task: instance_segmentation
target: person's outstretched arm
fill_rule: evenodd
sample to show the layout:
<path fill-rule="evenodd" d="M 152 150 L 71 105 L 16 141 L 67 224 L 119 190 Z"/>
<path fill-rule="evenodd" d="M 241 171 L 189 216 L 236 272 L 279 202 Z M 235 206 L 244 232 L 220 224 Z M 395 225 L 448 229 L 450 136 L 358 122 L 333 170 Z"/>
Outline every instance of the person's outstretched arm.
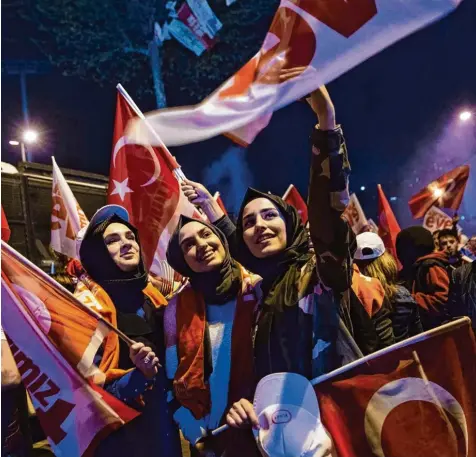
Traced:
<path fill-rule="evenodd" d="M 312 153 L 310 177 L 308 196 L 308 211 L 311 237 L 317 257 L 317 266 L 322 282 L 337 292 L 341 292 L 349 288 L 351 281 L 350 260 L 353 256 L 351 249 L 354 243 L 355 237 L 347 222 L 341 217 L 349 201 L 348 178 L 350 171 L 350 166 L 342 130 L 335 122 L 335 109 L 326 88 L 322 87 L 312 93 L 310 103 L 318 118 L 319 123 L 312 133 Z"/>

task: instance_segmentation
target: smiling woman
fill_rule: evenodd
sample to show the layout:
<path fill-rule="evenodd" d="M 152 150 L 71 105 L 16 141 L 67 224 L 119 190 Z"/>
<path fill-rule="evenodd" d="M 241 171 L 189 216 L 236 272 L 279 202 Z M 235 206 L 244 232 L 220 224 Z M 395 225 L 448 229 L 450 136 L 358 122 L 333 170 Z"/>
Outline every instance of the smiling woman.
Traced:
<path fill-rule="evenodd" d="M 111 223 L 105 230 L 103 234 L 103 238 L 110 256 L 119 269 L 126 272 L 131 271 L 137 268 L 140 260 L 140 249 L 135 236 L 132 230 L 124 224 L 116 222 L 117 223 Z"/>
<path fill-rule="evenodd" d="M 248 272 L 230 256 L 227 240 L 221 231 L 208 223 L 182 216 L 170 241 L 167 251 L 167 260 L 174 270 L 189 278 L 190 284 L 171 300 L 165 312 L 166 354 L 166 372 L 173 385 L 172 393 L 179 406 L 173 416 L 192 446 L 201 452 L 213 451 L 216 456 L 224 455 L 228 457 L 259 456 L 251 430 L 231 430 L 218 437 L 209 436 L 208 432 L 222 424 L 227 413 L 233 403 L 251 394 L 254 386 L 252 343 L 253 316 L 257 306 L 259 277 Z"/>

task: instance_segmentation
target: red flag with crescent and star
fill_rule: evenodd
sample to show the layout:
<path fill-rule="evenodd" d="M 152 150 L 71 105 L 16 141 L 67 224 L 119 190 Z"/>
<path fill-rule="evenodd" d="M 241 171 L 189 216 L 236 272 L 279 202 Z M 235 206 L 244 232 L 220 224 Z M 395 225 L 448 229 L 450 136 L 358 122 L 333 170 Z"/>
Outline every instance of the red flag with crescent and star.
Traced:
<path fill-rule="evenodd" d="M 463 318 L 379 351 L 312 381 L 319 401 L 322 422 L 332 437 L 337 457 L 467 457 L 476 455 L 476 346 L 469 318 Z"/>
<path fill-rule="evenodd" d="M 292 206 L 296 208 L 302 220 L 303 224 L 306 224 L 308 220 L 308 212 L 307 205 L 305 201 L 302 197 L 299 192 L 292 183 L 288 188 L 283 196 L 283 200 Z"/>
<path fill-rule="evenodd" d="M 258 53 L 236 73 L 199 104 L 194 106 L 160 110 L 146 115 L 147 123 L 140 119 L 132 124 L 129 132 L 136 141 L 143 144 L 157 144 L 150 125 L 164 143 L 169 146 L 198 142 L 222 134 L 227 134 L 239 144 L 249 144 L 269 122 L 273 112 L 307 95 L 320 86 L 331 81 L 388 46 L 453 10 L 461 0 L 389 0 L 377 2 L 372 0 L 281 0 L 268 32 Z"/>
<path fill-rule="evenodd" d="M 128 211 L 133 225 L 138 229 L 145 263 L 151 272 L 163 277 L 164 273 L 165 254 L 168 242 L 178 222 L 180 214 L 184 214 L 190 217 L 196 216 L 196 209 L 186 198 L 181 191 L 179 183 L 173 171 L 180 168 L 174 158 L 163 144 L 159 146 L 141 145 L 134 144 L 125 134 L 125 129 L 128 122 L 136 116 L 133 110 L 119 91 L 117 95 L 116 114 L 113 141 L 113 150 L 111 159 L 108 195 L 108 203 L 124 206 Z"/>
<path fill-rule="evenodd" d="M 467 164 L 456 168 L 443 175 L 436 180 L 432 182 L 419 192 L 411 197 L 409 201 L 410 211 L 415 219 L 424 217 L 427 211 L 433 206 L 450 209 L 457 211 L 459 208 L 462 200 L 469 175 L 470 168 Z"/>
<path fill-rule="evenodd" d="M 398 259 L 396 252 L 396 238 L 401 229 L 380 184 L 378 186 L 378 234 L 382 239 L 386 248 L 393 256 L 397 261 Z"/>

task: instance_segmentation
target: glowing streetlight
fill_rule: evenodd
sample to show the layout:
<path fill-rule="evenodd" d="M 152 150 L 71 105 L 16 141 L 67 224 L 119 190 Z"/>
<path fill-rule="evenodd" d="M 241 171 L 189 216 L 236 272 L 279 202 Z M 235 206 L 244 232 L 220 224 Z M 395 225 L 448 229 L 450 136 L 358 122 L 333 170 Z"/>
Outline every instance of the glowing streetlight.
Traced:
<path fill-rule="evenodd" d="M 365 186 L 361 186 L 360 189 L 361 191 L 365 191 L 366 189 L 366 187 Z"/>
<path fill-rule="evenodd" d="M 462 122 L 466 122 L 471 119 L 472 115 L 472 114 L 470 111 L 466 110 L 464 111 L 463 111 L 459 114 L 459 118 Z"/>
<path fill-rule="evenodd" d="M 30 144 L 35 143 L 38 139 L 38 132 L 37 132 L 34 130 L 26 130 L 23 134 L 23 141 L 28 144 Z"/>
<path fill-rule="evenodd" d="M 15 140 L 11 140 L 10 139 L 9 144 L 13 146 L 17 146 L 21 143 L 19 141 Z"/>

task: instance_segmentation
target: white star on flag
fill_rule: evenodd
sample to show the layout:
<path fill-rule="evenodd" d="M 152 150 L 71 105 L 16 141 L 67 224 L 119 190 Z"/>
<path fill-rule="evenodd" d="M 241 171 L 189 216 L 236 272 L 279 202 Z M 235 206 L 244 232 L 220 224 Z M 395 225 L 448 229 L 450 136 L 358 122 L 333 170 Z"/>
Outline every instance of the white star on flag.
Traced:
<path fill-rule="evenodd" d="M 128 193 L 132 193 L 134 191 L 128 187 L 128 182 L 129 178 L 127 177 L 124 181 L 120 182 L 119 181 L 113 180 L 115 188 L 114 189 L 111 193 L 111 195 L 118 194 L 122 201 L 124 202 L 125 195 Z"/>

